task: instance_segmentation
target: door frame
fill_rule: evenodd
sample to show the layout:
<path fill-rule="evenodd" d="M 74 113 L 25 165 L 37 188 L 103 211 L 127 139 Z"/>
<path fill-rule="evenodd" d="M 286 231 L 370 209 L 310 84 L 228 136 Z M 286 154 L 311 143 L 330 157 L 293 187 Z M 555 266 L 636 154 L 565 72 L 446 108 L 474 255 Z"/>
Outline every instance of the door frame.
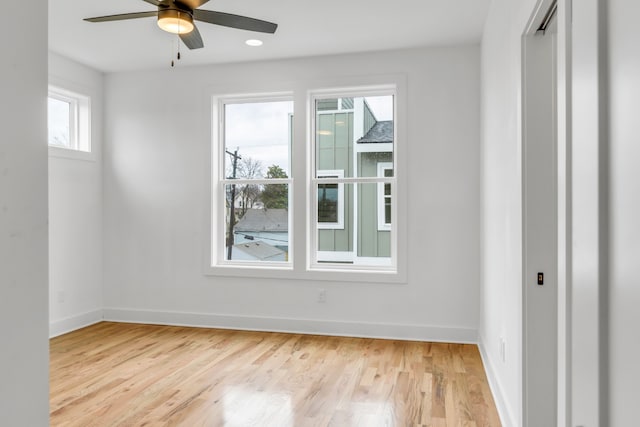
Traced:
<path fill-rule="evenodd" d="M 564 404 L 559 379 L 565 375 L 559 355 L 566 350 L 558 337 L 566 338 L 560 327 L 560 321 L 565 315 L 559 304 L 562 285 L 566 289 L 566 282 L 560 278 L 560 271 L 566 272 L 560 265 L 564 258 L 559 256 L 564 247 L 561 243 L 560 231 L 564 232 L 561 217 L 567 207 L 560 198 L 566 196 L 559 186 L 564 183 L 563 174 L 567 172 L 564 167 L 559 167 L 559 131 L 563 114 L 559 114 L 561 91 L 559 84 L 560 69 L 558 63 L 564 49 L 558 49 L 558 36 L 538 31 L 542 23 L 549 18 L 551 9 L 559 7 L 559 2 L 552 0 L 538 0 L 521 37 L 521 112 L 522 220 L 522 426 L 555 425 L 562 415 L 559 410 Z M 556 26 L 560 23 L 561 13 L 556 9 L 555 14 Z M 538 273 L 544 273 L 543 284 L 538 285 Z"/>

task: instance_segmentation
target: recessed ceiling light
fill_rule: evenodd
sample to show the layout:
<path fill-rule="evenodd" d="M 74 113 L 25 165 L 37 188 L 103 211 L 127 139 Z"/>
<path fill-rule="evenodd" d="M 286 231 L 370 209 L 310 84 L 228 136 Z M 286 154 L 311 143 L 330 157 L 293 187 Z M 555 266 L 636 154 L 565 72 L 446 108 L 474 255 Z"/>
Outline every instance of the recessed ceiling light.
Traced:
<path fill-rule="evenodd" d="M 260 46 L 264 43 L 260 40 L 254 39 L 249 39 L 248 41 L 247 39 L 245 43 L 250 46 L 254 46 L 255 47 Z"/>

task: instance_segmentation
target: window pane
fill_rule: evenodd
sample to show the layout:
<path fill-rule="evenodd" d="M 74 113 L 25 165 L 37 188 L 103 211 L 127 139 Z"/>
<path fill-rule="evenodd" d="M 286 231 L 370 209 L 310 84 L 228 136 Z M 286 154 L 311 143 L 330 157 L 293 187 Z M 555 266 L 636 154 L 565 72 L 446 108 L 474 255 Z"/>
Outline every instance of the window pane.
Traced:
<path fill-rule="evenodd" d="M 378 218 L 379 194 L 377 183 L 367 183 L 365 184 L 344 184 L 344 226 L 339 229 L 318 228 L 317 233 L 317 249 L 316 258 L 319 263 L 333 263 L 372 266 L 391 266 L 391 230 L 380 230 Z M 388 211 L 390 220 L 392 198 L 386 198 L 380 201 Z M 320 187 L 318 191 L 320 196 Z"/>
<path fill-rule="evenodd" d="M 242 191 L 250 186 L 230 185 L 225 186 L 226 199 L 225 214 L 225 237 L 224 246 L 225 250 L 224 259 L 229 260 L 260 262 L 288 262 L 289 242 L 288 184 L 271 184 L 260 186 L 253 186 L 256 193 L 251 205 L 242 198 Z M 236 218 L 232 225 L 230 219 Z M 264 197 L 270 197 L 268 202 Z"/>
<path fill-rule="evenodd" d="M 393 161 L 394 132 L 393 113 L 393 96 L 384 96 L 324 99 L 316 101 L 315 123 L 316 129 L 316 172 L 323 170 L 339 169 L 345 171 L 344 177 L 377 177 L 376 163 Z M 337 110 L 339 104 L 343 109 Z"/>
<path fill-rule="evenodd" d="M 379 200 L 380 194 L 378 190 L 378 184 L 375 183 L 357 184 L 357 198 L 358 202 L 357 206 L 358 214 L 357 253 L 359 258 L 389 258 L 385 260 L 380 260 L 381 264 L 387 263 L 390 259 L 391 254 L 390 235 L 390 230 L 379 230 L 378 223 L 378 219 L 379 211 L 378 206 L 386 201 Z"/>
<path fill-rule="evenodd" d="M 319 111 L 338 110 L 338 100 L 336 99 L 321 99 L 323 100 L 318 100 L 317 105 L 318 112 Z"/>
<path fill-rule="evenodd" d="M 225 104 L 224 116 L 225 142 L 225 174 L 226 179 L 237 178 L 285 178 L 289 176 L 289 149 L 292 127 L 293 101 L 264 102 Z"/>
<path fill-rule="evenodd" d="M 391 200 L 390 198 L 386 198 L 385 201 L 385 224 L 391 224 Z"/>
<path fill-rule="evenodd" d="M 339 198 L 338 184 L 318 184 L 318 222 L 325 223 L 338 223 L 338 196 Z"/>
<path fill-rule="evenodd" d="M 54 146 L 69 148 L 72 148 L 70 123 L 72 111 L 71 103 L 54 98 L 48 97 L 48 144 Z"/>

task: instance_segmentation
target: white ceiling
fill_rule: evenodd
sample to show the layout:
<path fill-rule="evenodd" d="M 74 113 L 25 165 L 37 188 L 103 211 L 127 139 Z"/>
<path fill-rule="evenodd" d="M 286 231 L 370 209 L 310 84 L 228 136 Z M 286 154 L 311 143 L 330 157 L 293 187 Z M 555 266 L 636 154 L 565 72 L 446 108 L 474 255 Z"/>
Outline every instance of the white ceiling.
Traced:
<path fill-rule="evenodd" d="M 309 56 L 415 47 L 479 42 L 490 0 L 211 0 L 201 8 L 248 16 L 277 23 L 279 27 L 275 34 L 264 34 L 217 26 L 201 22 L 197 24 L 205 44 L 205 48 L 191 51 L 181 44 L 182 59 L 180 65 L 220 63 Z M 154 11 L 156 7 L 141 0 L 49 0 L 49 46 L 52 51 L 106 72 L 168 67 L 177 46 L 177 37 L 160 30 L 154 17 L 114 22 L 88 23 L 83 18 L 131 12 Z M 265 42 L 261 47 L 249 47 L 243 42 L 251 38 L 259 38 Z"/>

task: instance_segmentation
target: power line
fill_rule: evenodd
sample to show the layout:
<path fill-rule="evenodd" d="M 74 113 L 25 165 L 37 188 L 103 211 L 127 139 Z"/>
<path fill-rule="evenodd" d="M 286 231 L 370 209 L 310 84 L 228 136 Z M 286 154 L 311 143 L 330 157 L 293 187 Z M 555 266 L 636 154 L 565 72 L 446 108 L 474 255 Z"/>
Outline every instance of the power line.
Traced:
<path fill-rule="evenodd" d="M 234 244 L 235 209 L 235 201 L 236 185 L 232 183 L 231 196 L 230 216 L 229 223 L 229 233 L 227 237 L 227 259 L 230 260 L 232 259 L 232 248 Z M 238 155 L 238 147 L 236 150 L 232 153 L 226 149 L 225 152 L 233 157 L 233 165 L 232 178 L 235 179 L 236 177 L 237 165 L 237 160 L 242 158 Z"/>

